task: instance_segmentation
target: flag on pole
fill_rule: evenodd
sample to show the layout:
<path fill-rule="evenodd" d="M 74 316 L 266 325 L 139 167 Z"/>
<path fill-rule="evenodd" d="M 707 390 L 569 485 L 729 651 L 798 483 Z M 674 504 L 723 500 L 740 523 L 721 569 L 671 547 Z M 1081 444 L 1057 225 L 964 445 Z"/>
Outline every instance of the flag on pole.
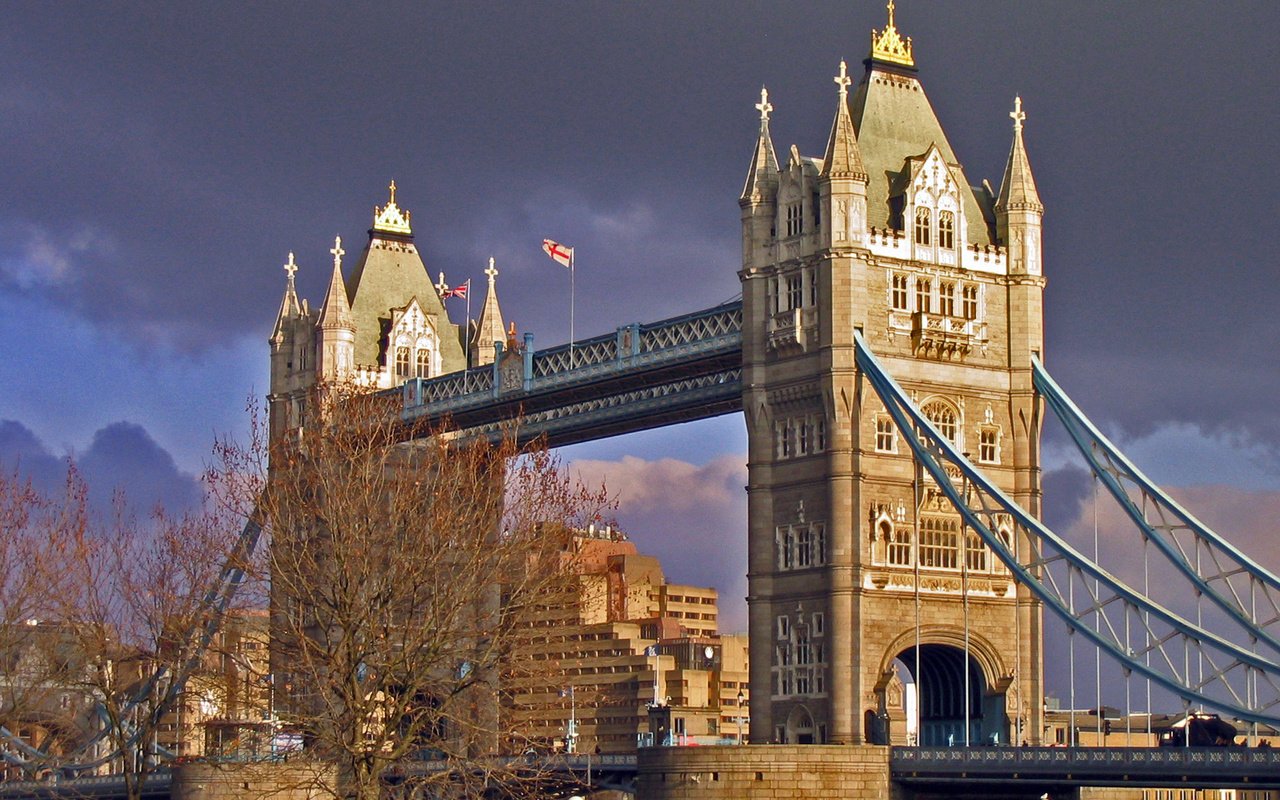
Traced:
<path fill-rule="evenodd" d="M 573 260 L 574 248 L 561 244 L 549 239 L 543 239 L 542 248 L 546 254 L 554 260 L 567 268 L 572 268 Z"/>
<path fill-rule="evenodd" d="M 456 297 L 467 298 L 469 289 L 470 279 L 469 279 L 464 283 L 457 286 L 450 290 L 445 291 L 442 296 L 442 299 L 446 299 Z"/>

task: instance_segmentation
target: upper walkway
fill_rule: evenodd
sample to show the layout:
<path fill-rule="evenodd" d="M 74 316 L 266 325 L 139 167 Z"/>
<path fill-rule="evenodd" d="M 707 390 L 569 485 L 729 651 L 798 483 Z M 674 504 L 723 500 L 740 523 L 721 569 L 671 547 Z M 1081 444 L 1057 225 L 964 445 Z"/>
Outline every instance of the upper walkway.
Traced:
<path fill-rule="evenodd" d="M 601 336 L 535 352 L 532 334 L 525 334 L 522 348 L 516 354 L 500 352 L 494 364 L 429 379 L 411 379 L 402 386 L 405 420 L 497 438 L 512 424 L 521 444 L 544 435 L 552 447 L 741 411 L 741 302 L 734 302 L 649 324 L 633 324 Z"/>

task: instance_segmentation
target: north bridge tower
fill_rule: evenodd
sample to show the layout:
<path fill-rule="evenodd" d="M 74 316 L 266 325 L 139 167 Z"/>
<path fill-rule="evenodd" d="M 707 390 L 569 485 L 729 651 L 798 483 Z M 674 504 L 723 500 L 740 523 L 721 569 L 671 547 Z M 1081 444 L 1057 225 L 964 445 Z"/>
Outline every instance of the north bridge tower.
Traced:
<path fill-rule="evenodd" d="M 758 140 L 742 196 L 743 400 L 749 443 L 749 590 L 752 741 L 788 743 L 1035 743 L 1041 734 L 1042 694 L 1042 610 L 971 532 L 928 478 L 918 478 L 913 458 L 879 400 L 854 367 L 857 330 L 934 424 L 1023 507 L 1040 515 L 1040 416 L 1032 385 L 1032 359 L 1043 347 L 1041 233 L 1043 211 L 1024 146 L 1021 101 L 1015 101 L 1011 151 L 999 190 L 970 183 L 923 90 L 909 40 L 898 34 L 890 1 L 887 27 L 872 34 L 872 49 L 856 87 L 843 61 L 835 78 L 837 103 L 824 156 L 804 156 L 793 146 L 779 163 L 769 132 L 771 103 L 762 89 Z"/>

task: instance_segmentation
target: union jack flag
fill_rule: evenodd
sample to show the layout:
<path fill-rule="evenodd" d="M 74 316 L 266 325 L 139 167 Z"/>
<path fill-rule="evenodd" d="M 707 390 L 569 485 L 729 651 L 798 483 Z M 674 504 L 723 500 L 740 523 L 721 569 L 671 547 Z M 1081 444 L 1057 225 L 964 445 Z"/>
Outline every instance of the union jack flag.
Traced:
<path fill-rule="evenodd" d="M 444 292 L 441 296 L 442 299 L 446 299 L 456 297 L 466 298 L 468 294 L 470 279 L 468 281 L 462 284 Z"/>

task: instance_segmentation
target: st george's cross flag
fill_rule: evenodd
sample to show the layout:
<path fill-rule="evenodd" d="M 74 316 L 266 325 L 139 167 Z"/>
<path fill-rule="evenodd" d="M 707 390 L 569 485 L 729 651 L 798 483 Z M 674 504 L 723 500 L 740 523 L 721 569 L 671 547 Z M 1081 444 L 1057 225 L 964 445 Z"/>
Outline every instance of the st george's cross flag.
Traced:
<path fill-rule="evenodd" d="M 544 239 L 542 246 L 543 251 L 554 260 L 567 268 L 572 269 L 573 261 L 574 248 L 569 246 L 563 245 L 549 239 Z"/>

